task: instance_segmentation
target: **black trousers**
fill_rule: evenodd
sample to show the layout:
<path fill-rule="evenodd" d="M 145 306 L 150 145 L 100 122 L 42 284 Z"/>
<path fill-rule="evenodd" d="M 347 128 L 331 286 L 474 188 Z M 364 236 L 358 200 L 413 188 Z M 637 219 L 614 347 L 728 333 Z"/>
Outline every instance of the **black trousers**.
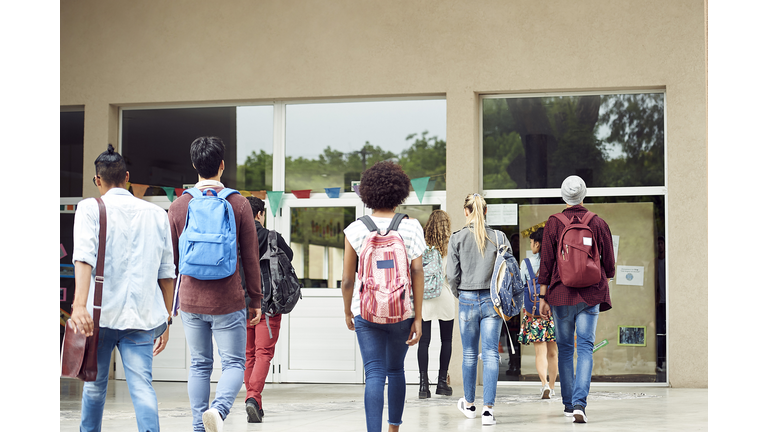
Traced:
<path fill-rule="evenodd" d="M 438 319 L 441 344 L 439 366 L 439 371 L 447 371 L 449 364 L 452 351 L 452 340 L 454 320 L 443 321 Z M 419 341 L 417 355 L 419 368 L 420 372 L 427 372 L 428 368 L 428 351 L 431 340 L 431 321 L 422 321 L 422 335 Z"/>

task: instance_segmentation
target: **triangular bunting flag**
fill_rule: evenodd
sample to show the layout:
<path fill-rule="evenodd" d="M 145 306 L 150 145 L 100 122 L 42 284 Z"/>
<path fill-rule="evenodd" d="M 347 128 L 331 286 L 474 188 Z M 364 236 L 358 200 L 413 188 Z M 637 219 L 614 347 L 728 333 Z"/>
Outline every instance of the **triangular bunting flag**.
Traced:
<path fill-rule="evenodd" d="M 141 198 L 145 195 L 146 191 L 149 187 L 148 185 L 131 183 L 131 187 L 133 192 L 133 195 L 137 198 Z"/>
<path fill-rule="evenodd" d="M 162 188 L 165 192 L 168 198 L 171 202 L 173 202 L 175 197 L 175 188 L 171 187 L 162 187 Z"/>
<path fill-rule="evenodd" d="M 270 208 L 273 214 L 273 217 L 276 217 L 277 209 L 279 208 L 280 202 L 284 191 L 268 191 L 266 192 L 268 199 Z"/>
<path fill-rule="evenodd" d="M 267 199 L 267 194 L 266 190 L 262 190 L 258 191 L 250 191 L 250 194 L 255 197 L 265 200 Z"/>
<path fill-rule="evenodd" d="M 420 203 L 422 202 L 425 193 L 429 182 L 430 177 L 420 177 L 422 178 L 410 179 L 414 190 L 415 191 Z"/>
<path fill-rule="evenodd" d="M 175 188 L 176 197 L 181 197 L 184 191 L 184 188 Z"/>

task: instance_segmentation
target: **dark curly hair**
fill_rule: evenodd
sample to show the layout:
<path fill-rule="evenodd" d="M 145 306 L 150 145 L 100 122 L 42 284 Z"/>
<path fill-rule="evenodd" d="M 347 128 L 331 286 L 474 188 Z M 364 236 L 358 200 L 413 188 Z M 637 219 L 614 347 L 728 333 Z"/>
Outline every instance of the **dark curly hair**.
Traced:
<path fill-rule="evenodd" d="M 392 209 L 403 203 L 410 193 L 410 179 L 399 165 L 390 161 L 380 161 L 369 168 L 362 173 L 359 191 L 361 199 L 366 206 L 371 209 Z"/>

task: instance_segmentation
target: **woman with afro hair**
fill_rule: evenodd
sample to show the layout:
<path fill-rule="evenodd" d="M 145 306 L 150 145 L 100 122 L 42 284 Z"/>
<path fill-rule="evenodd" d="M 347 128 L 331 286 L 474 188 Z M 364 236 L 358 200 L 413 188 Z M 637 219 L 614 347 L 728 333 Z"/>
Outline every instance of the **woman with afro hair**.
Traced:
<path fill-rule="evenodd" d="M 371 232 L 360 219 L 352 223 L 345 229 L 345 249 L 342 280 L 342 291 L 347 328 L 356 332 L 365 371 L 365 387 L 364 402 L 367 430 L 381 432 L 384 401 L 384 383 L 388 380 L 388 420 L 390 432 L 398 431 L 401 424 L 406 392 L 404 362 L 408 347 L 417 344 L 421 336 L 423 287 L 424 279 L 421 256 L 426 248 L 423 230 L 418 220 L 402 219 L 396 232 L 403 240 L 410 265 L 412 287 L 411 294 L 413 316 L 400 322 L 388 324 L 373 323 L 362 318 L 361 314 L 359 282 L 356 277 L 358 256 L 362 251 L 365 240 Z M 362 173 L 359 189 L 360 196 L 366 207 L 372 209 L 371 219 L 381 233 L 385 233 L 395 215 L 395 208 L 403 203 L 409 194 L 410 180 L 400 166 L 390 161 L 380 161 Z"/>

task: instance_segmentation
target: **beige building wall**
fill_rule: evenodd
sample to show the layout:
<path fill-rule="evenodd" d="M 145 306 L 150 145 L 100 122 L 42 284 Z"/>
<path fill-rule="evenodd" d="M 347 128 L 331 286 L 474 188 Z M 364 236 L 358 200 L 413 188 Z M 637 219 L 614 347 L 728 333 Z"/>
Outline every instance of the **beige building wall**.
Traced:
<path fill-rule="evenodd" d="M 667 254 L 669 272 L 668 359 L 669 382 L 675 387 L 707 387 L 707 147 L 706 4 L 705 0 L 589 1 L 545 1 L 353 0 L 299 1 L 295 0 L 161 1 L 106 2 L 98 0 L 61 1 L 61 106 L 85 106 L 85 138 L 84 165 L 87 171 L 107 142 L 118 143 L 118 107 L 134 105 L 203 104 L 222 102 L 388 96 L 445 95 L 447 102 L 447 205 L 456 229 L 461 225 L 463 196 L 480 188 L 479 95 L 493 93 L 666 89 L 667 98 L 668 229 Z M 451 367 L 453 377 L 461 376 L 459 343 Z M 97 191 L 84 175 L 84 196 L 94 196 Z"/>

